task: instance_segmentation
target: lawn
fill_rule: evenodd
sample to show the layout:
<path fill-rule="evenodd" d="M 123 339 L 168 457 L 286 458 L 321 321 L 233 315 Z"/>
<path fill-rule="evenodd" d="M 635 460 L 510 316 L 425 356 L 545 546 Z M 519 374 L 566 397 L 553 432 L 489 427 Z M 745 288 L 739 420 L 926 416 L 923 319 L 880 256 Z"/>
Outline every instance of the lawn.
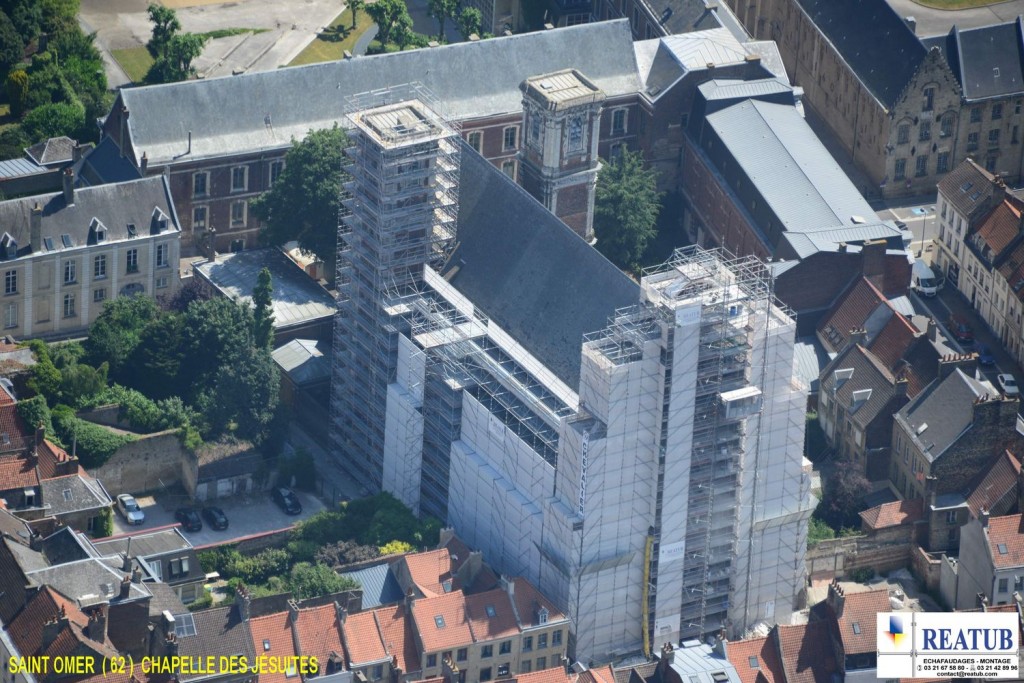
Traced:
<path fill-rule="evenodd" d="M 918 4 L 928 7 L 944 10 L 957 10 L 971 8 L 983 7 L 998 4 L 1006 0 L 913 0 Z"/>
<path fill-rule="evenodd" d="M 146 47 L 135 47 L 137 48 L 116 49 L 111 51 L 112 55 L 131 80 L 135 83 L 142 83 L 146 74 L 153 63 L 153 59 Z"/>
<path fill-rule="evenodd" d="M 342 58 L 345 50 L 351 51 L 359 37 L 373 26 L 373 20 L 362 10 L 357 11 L 357 24 L 355 30 L 351 29 L 351 12 L 347 10 L 332 21 L 329 27 L 317 36 L 289 65 L 298 65 L 337 60 Z"/>

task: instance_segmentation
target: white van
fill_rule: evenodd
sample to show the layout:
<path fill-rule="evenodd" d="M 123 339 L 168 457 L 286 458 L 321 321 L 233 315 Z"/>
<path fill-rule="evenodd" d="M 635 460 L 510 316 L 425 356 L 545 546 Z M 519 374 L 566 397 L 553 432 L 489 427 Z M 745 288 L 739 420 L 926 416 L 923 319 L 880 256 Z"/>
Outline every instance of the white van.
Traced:
<path fill-rule="evenodd" d="M 922 260 L 916 260 L 913 265 L 911 287 L 920 294 L 927 297 L 934 297 L 944 284 L 944 279 L 937 277 L 931 268 Z"/>

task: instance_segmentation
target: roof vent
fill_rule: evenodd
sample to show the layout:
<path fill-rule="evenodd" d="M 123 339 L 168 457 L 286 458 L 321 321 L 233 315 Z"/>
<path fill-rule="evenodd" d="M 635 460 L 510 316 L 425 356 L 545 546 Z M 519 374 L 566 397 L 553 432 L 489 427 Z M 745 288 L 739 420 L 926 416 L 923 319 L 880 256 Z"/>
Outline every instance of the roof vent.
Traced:
<path fill-rule="evenodd" d="M 923 423 L 916 429 L 915 434 L 918 435 L 918 436 L 922 434 L 926 431 L 928 427 L 928 423 Z"/>
<path fill-rule="evenodd" d="M 857 215 L 853 215 L 849 218 L 853 224 L 862 224 L 866 223 L 866 219 L 864 217 Z"/>

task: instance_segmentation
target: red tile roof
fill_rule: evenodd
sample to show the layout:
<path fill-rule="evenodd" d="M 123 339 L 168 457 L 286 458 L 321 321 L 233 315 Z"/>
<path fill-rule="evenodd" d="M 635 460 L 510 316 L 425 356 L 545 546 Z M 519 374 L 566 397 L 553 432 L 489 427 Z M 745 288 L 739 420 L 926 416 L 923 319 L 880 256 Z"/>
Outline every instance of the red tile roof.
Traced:
<path fill-rule="evenodd" d="M 41 479 L 49 479 L 58 476 L 58 465 L 70 461 L 71 457 L 65 450 L 57 446 L 45 438 L 42 443 L 36 449 L 37 460 L 39 467 Z"/>
<path fill-rule="evenodd" d="M 1012 292 L 1020 299 L 1024 300 L 1024 242 L 1022 242 L 1008 255 L 998 270 L 1000 274 L 1007 282 Z"/>
<path fill-rule="evenodd" d="M 446 548 L 408 555 L 403 558 L 412 581 L 425 597 L 433 597 L 445 594 L 443 583 L 453 579 L 453 570 L 450 550 Z"/>
<path fill-rule="evenodd" d="M 564 668 L 558 667 L 554 667 L 529 673 L 519 674 L 512 679 L 519 683 L 570 683 L 571 679 Z"/>
<path fill-rule="evenodd" d="M 413 619 L 425 653 L 451 649 L 473 643 L 474 639 L 466 609 L 466 597 L 460 590 L 436 597 L 417 600 L 413 606 Z"/>
<path fill-rule="evenodd" d="M 302 656 L 316 657 L 321 668 L 326 671 L 328 661 L 333 653 L 340 663 L 344 658 L 344 649 L 341 639 L 337 617 L 336 609 L 333 604 L 317 607 L 300 609 L 295 626 L 298 639 L 298 647 Z"/>
<path fill-rule="evenodd" d="M 831 642 L 828 633 L 828 624 L 820 621 L 807 624 L 794 626 L 782 625 L 776 626 L 775 635 L 778 641 L 782 664 L 787 683 L 832 683 L 832 675 L 838 672 Z"/>
<path fill-rule="evenodd" d="M 520 623 L 524 629 L 538 624 L 537 613 L 542 606 L 547 609 L 549 622 L 561 621 L 567 618 L 531 584 L 525 578 L 517 577 L 511 580 L 514 582 L 513 591 L 513 597 Z"/>
<path fill-rule="evenodd" d="M 589 669 L 581 673 L 578 679 L 581 683 L 616 683 L 615 673 L 611 664 L 607 664 L 599 667 Z"/>
<path fill-rule="evenodd" d="M 102 642 L 94 640 L 84 634 L 90 619 L 76 604 L 49 586 L 45 586 L 32 597 L 21 611 L 12 621 L 8 630 L 19 652 L 25 656 L 68 656 L 79 653 L 79 646 L 84 645 L 104 656 L 117 656 L 117 651 L 107 636 Z M 67 623 L 46 649 L 42 648 L 42 636 L 45 623 L 62 613 L 66 617 Z"/>
<path fill-rule="evenodd" d="M 818 330 L 834 351 L 840 351 L 844 346 L 851 330 L 862 326 L 872 312 L 880 305 L 887 301 L 885 297 L 878 289 L 862 276 L 843 294 L 824 317 L 819 325 Z"/>
<path fill-rule="evenodd" d="M 343 626 L 349 663 L 353 667 L 358 667 L 388 659 L 388 655 L 380 634 L 374 612 L 363 612 L 348 616 Z"/>
<path fill-rule="evenodd" d="M 25 439 L 29 436 L 30 432 L 17 411 L 16 404 L 5 391 L 0 390 L 0 433 L 6 433 L 12 446 L 19 448 L 24 444 Z"/>
<path fill-rule="evenodd" d="M 474 638 L 477 642 L 482 641 L 511 637 L 519 632 L 519 626 L 510 600 L 506 592 L 501 588 L 466 597 L 466 603 Z"/>
<path fill-rule="evenodd" d="M 773 637 L 764 637 L 727 643 L 727 653 L 729 662 L 733 665 L 742 683 L 786 683 L 785 674 L 778 656 L 777 645 Z"/>
<path fill-rule="evenodd" d="M 395 657 L 398 668 L 407 673 L 421 670 L 420 660 L 413 631 L 413 620 L 408 617 L 404 604 L 399 604 L 378 609 L 374 613 L 381 636 L 388 654 Z"/>
<path fill-rule="evenodd" d="M 913 523 L 923 518 L 923 499 L 918 499 L 910 500 L 896 501 L 879 505 L 859 513 L 865 526 L 873 530 L 881 529 Z"/>
<path fill-rule="evenodd" d="M 845 595 L 841 611 L 836 617 L 839 635 L 846 655 L 864 653 L 877 651 L 876 632 L 877 625 L 876 614 L 880 612 L 887 612 L 891 610 L 888 588 Z"/>
<path fill-rule="evenodd" d="M 914 341 L 921 333 L 902 315 L 894 313 L 870 343 L 867 348 L 888 368 L 892 371 L 907 352 Z"/>
<path fill-rule="evenodd" d="M 967 505 L 973 515 L 977 518 L 982 508 L 990 511 L 992 507 L 1016 488 L 1021 468 L 1021 462 L 1009 451 L 1005 452 L 993 463 L 976 487 L 972 490 L 967 499 Z"/>
<path fill-rule="evenodd" d="M 988 542 L 995 567 L 1000 568 L 1016 567 L 1024 565 L 1024 527 L 1021 514 L 990 518 L 988 524 Z"/>
<path fill-rule="evenodd" d="M 977 234 L 991 250 L 993 260 L 1002 253 L 1019 234 L 1021 225 L 1021 203 L 1009 194 L 1005 199 L 992 210 L 981 222 L 977 230 Z"/>
<path fill-rule="evenodd" d="M 293 657 L 297 655 L 294 645 L 290 623 L 290 616 L 287 611 L 249 619 L 249 627 L 258 663 L 261 656 L 275 658 L 284 658 Z M 263 683 L 285 683 L 290 680 L 285 671 L 260 670 L 259 681 Z"/>
<path fill-rule="evenodd" d="M 12 454 L 0 458 L 0 490 L 8 490 L 39 486 L 39 480 L 34 463 L 31 458 Z"/>

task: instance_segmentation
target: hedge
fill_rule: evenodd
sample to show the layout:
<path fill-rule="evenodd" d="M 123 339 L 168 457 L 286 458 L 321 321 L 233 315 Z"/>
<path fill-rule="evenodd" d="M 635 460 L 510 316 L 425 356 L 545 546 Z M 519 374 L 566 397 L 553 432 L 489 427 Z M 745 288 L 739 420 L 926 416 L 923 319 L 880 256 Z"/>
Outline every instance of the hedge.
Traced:
<path fill-rule="evenodd" d="M 116 433 L 98 425 L 79 419 L 70 407 L 60 404 L 51 411 L 55 432 L 68 449 L 74 447 L 83 467 L 92 468 L 101 466 L 122 446 L 135 440 L 132 435 Z"/>

